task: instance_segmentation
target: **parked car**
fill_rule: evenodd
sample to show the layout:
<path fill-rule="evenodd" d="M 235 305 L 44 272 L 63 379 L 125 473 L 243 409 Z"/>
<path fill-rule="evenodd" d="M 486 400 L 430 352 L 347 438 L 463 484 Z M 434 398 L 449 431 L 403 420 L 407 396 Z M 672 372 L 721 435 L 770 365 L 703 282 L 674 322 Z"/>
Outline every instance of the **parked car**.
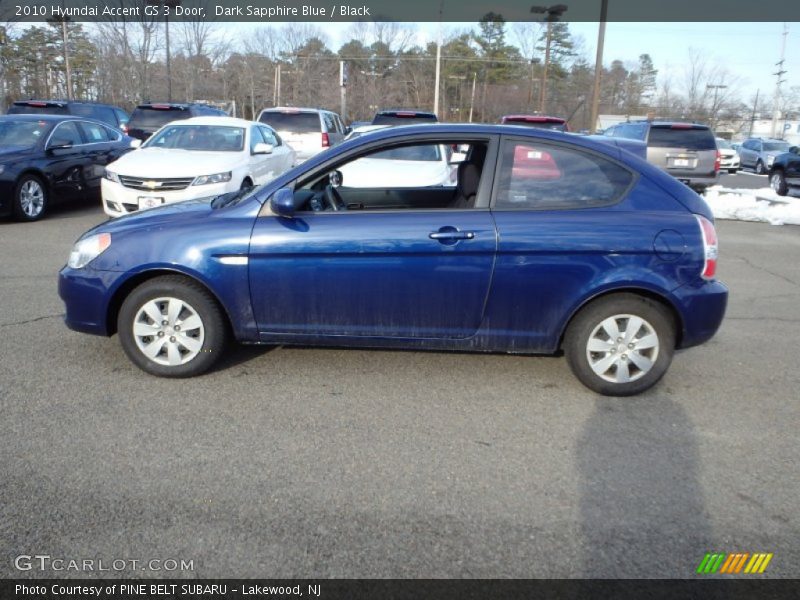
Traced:
<path fill-rule="evenodd" d="M 647 390 L 665 374 L 675 349 L 699 345 L 715 335 L 725 312 L 728 289 L 716 279 L 717 241 L 712 214 L 702 198 L 655 167 L 612 146 L 556 132 L 491 125 L 446 125 L 390 128 L 346 142 L 257 188 L 216 198 L 165 206 L 98 225 L 79 238 L 59 276 L 59 292 L 66 305 L 66 325 L 75 330 L 100 335 L 117 334 L 130 360 L 149 374 L 171 377 L 195 376 L 211 368 L 224 352 L 229 336 L 243 343 L 353 346 L 548 354 L 563 349 L 573 371 L 586 386 L 602 394 L 629 395 Z M 456 188 L 404 189 L 384 186 L 350 190 L 337 186 L 336 173 L 347 164 L 384 150 L 425 144 L 465 147 Z M 516 163 L 519 159 L 551 161 L 559 175 L 542 177 Z"/>
<path fill-rule="evenodd" d="M 720 168 L 726 170 L 731 174 L 735 174 L 740 168 L 740 160 L 738 152 L 734 149 L 732 144 L 727 140 L 723 138 L 716 138 L 717 147 L 720 155 Z"/>
<path fill-rule="evenodd" d="M 0 116 L 0 216 L 12 215 L 19 220 L 34 221 L 43 218 L 50 208 L 57 203 L 99 197 L 100 183 L 105 166 L 130 150 L 132 140 L 118 130 L 98 121 L 67 116 L 25 114 Z"/>
<path fill-rule="evenodd" d="M 175 121 L 188 119 L 201 116 L 216 116 L 223 117 L 227 115 L 225 111 L 209 105 L 194 103 L 183 103 L 163 102 L 161 103 L 146 103 L 138 105 L 134 110 L 127 125 L 127 131 L 128 135 L 144 141 L 166 124 Z"/>
<path fill-rule="evenodd" d="M 342 141 L 346 134 L 346 129 L 338 114 L 327 110 L 308 108 L 277 107 L 262 110 L 257 120 L 270 126 L 296 151 L 298 163 L 304 161 L 325 149 L 336 145 Z"/>
<path fill-rule="evenodd" d="M 772 167 L 773 162 L 778 155 L 786 152 L 790 149 L 790 144 L 784 140 L 764 138 L 748 138 L 741 145 L 739 149 L 739 155 L 742 168 L 752 168 L 758 174 L 766 174 Z"/>
<path fill-rule="evenodd" d="M 386 109 L 377 112 L 372 121 L 372 125 L 389 125 L 393 126 L 398 125 L 427 124 L 438 123 L 438 119 L 435 113 L 413 109 Z"/>
<path fill-rule="evenodd" d="M 512 125 L 516 125 L 546 129 L 557 131 L 568 132 L 569 128 L 565 119 L 558 117 L 539 115 L 506 115 L 501 118 L 501 124 Z"/>
<path fill-rule="evenodd" d="M 770 168 L 769 173 L 770 185 L 777 194 L 784 196 L 788 194 L 790 190 L 796 190 L 800 189 L 800 146 L 793 146 L 786 152 L 776 156 Z"/>
<path fill-rule="evenodd" d="M 714 136 L 710 128 L 704 125 L 691 123 L 648 121 L 633 121 L 615 125 L 605 130 L 604 135 L 644 141 L 647 145 L 647 160 L 698 192 L 702 193 L 708 186 L 716 184 L 719 179 L 720 157 Z"/>
<path fill-rule="evenodd" d="M 610 137 L 600 134 L 593 134 L 586 136 L 590 139 L 615 146 L 633 154 L 638 157 L 644 160 L 647 160 L 647 146 L 644 141 L 618 137 Z"/>
<path fill-rule="evenodd" d="M 103 210 L 110 216 L 117 217 L 145 208 L 208 196 L 214 196 L 266 183 L 291 168 L 295 160 L 295 152 L 267 125 L 229 117 L 196 117 L 170 123 L 149 138 L 141 148 L 108 165 L 102 184 Z"/>
<path fill-rule="evenodd" d="M 45 114 L 68 115 L 96 120 L 107 124 L 126 132 L 126 127 L 130 117 L 126 111 L 116 106 L 100 103 L 64 100 L 23 100 L 14 102 L 9 108 L 6 114 Z"/>

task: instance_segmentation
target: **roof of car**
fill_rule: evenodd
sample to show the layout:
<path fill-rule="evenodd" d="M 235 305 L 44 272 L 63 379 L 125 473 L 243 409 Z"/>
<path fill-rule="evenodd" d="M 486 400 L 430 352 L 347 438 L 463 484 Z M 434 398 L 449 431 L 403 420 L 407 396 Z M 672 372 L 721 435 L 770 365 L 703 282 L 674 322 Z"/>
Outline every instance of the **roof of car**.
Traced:
<path fill-rule="evenodd" d="M 24 113 L 22 114 L 16 114 L 0 115 L 0 119 L 15 120 L 46 121 L 52 121 L 56 122 L 72 120 L 90 121 L 97 123 L 102 123 L 92 118 L 75 115 L 61 115 L 45 113 L 41 114 Z"/>
<path fill-rule="evenodd" d="M 277 112 L 288 113 L 311 112 L 325 112 L 330 113 L 334 112 L 327 109 L 318 108 L 300 107 L 280 106 L 278 107 L 272 107 L 263 109 L 261 112 Z"/>
<path fill-rule="evenodd" d="M 253 121 L 226 116 L 198 116 L 173 122 L 172 124 L 176 126 L 199 125 L 226 126 L 233 126 L 246 127 L 257 124 L 264 125 Z"/>

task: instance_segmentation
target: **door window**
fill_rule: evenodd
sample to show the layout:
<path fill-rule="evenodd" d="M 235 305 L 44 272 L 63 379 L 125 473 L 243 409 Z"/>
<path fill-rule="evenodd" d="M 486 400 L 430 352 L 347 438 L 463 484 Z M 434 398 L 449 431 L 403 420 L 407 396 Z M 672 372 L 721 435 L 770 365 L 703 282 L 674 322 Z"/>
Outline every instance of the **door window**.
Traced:
<path fill-rule="evenodd" d="M 68 121 L 58 125 L 54 131 L 48 144 L 48 146 L 63 146 L 71 144 L 71 145 L 76 146 L 83 144 L 82 138 L 75 121 Z"/>
<path fill-rule="evenodd" d="M 108 130 L 101 125 L 94 123 L 84 121 L 79 124 L 89 144 L 109 141 Z"/>

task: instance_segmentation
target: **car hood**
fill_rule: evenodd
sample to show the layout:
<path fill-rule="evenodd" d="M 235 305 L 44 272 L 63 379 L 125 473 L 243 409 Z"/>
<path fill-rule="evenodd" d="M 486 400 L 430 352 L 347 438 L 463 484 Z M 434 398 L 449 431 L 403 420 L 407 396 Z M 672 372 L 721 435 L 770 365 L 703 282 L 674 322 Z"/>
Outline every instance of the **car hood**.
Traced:
<path fill-rule="evenodd" d="M 32 148 L 28 146 L 2 146 L 0 149 L 0 160 L 5 160 L 16 158 L 17 155 L 21 155 L 28 154 Z"/>
<path fill-rule="evenodd" d="M 96 233 L 119 233 L 133 229 L 138 229 L 158 227 L 178 219 L 202 218 L 213 212 L 214 208 L 210 206 L 215 196 L 208 197 L 167 204 L 151 209 L 142 210 L 104 222 L 84 234 L 84 237 Z"/>
<path fill-rule="evenodd" d="M 152 148 L 141 148 L 128 153 L 108 166 L 109 170 L 121 175 L 152 178 L 193 177 L 201 175 L 207 175 L 230 170 L 240 163 L 240 153 L 194 151 Z"/>

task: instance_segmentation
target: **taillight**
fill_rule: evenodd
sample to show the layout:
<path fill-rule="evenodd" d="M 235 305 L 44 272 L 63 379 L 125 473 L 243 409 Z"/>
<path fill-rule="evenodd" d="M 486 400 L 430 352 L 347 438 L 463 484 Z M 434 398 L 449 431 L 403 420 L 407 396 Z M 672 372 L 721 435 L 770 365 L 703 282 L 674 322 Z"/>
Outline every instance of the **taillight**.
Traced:
<path fill-rule="evenodd" d="M 323 132 L 321 135 L 322 135 L 322 147 L 329 147 L 330 145 L 330 141 L 328 133 Z"/>
<path fill-rule="evenodd" d="M 704 250 L 704 263 L 701 275 L 702 279 L 710 280 L 714 278 L 717 266 L 718 252 L 718 240 L 714 225 L 707 219 L 699 215 L 695 215 L 698 221 L 702 234 Z"/>
<path fill-rule="evenodd" d="M 718 172 L 721 168 L 721 154 L 719 150 L 717 150 L 716 153 L 715 163 L 714 170 Z"/>

